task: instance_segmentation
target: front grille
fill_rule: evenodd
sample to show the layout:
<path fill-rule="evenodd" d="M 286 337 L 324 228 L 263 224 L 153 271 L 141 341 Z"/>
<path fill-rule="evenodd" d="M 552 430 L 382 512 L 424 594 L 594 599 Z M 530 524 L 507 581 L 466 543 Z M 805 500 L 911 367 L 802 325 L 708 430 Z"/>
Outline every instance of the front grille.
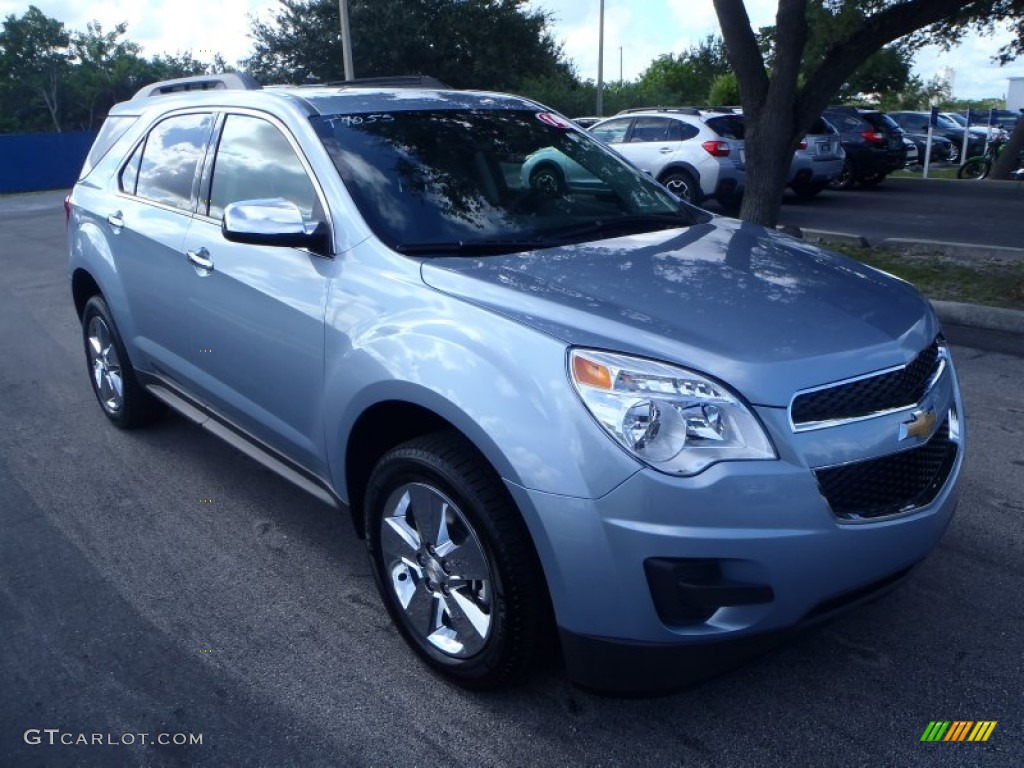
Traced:
<path fill-rule="evenodd" d="M 821 422 L 849 420 L 910 406 L 920 402 L 940 364 L 939 340 L 937 339 L 901 369 L 797 395 L 791 406 L 791 419 L 795 427 Z"/>
<path fill-rule="evenodd" d="M 820 488 L 836 517 L 847 520 L 872 519 L 895 514 L 927 505 L 935 499 L 951 472 L 957 453 L 957 443 L 950 440 L 948 419 L 928 442 L 916 448 L 883 457 L 814 471 Z"/>

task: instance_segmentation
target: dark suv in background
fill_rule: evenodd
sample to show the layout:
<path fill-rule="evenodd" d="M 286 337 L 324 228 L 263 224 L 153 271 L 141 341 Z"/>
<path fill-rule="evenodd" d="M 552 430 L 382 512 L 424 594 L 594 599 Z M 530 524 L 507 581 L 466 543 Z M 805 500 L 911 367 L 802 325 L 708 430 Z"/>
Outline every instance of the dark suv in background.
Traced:
<path fill-rule="evenodd" d="M 965 129 L 950 118 L 939 113 L 933 134 L 948 139 L 952 144 L 948 158 L 949 162 L 955 163 L 960 161 L 962 151 Z M 917 134 L 927 134 L 930 116 L 928 112 L 894 112 L 889 115 L 905 132 Z M 968 146 L 967 153 L 969 157 L 982 154 L 986 143 L 984 136 L 972 133 L 968 137 Z"/>
<path fill-rule="evenodd" d="M 852 107 L 829 107 L 823 113 L 823 117 L 839 132 L 842 146 L 846 153 L 846 161 L 841 174 L 830 185 L 837 189 L 848 189 L 858 182 L 866 187 L 880 184 L 890 172 L 902 168 L 906 162 L 906 150 L 903 143 L 902 132 L 897 124 L 884 113 L 876 110 L 865 110 Z"/>

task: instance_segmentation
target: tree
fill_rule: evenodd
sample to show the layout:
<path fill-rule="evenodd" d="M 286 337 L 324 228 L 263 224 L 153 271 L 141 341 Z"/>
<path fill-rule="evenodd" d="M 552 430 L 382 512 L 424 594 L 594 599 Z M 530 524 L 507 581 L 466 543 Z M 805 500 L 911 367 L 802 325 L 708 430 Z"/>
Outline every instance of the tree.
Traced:
<path fill-rule="evenodd" d="M 20 19 L 12 14 L 6 17 L 0 37 L 0 80 L 7 103 L 16 103 L 18 93 L 27 93 L 29 105 L 41 99 L 46 109 L 53 129 L 59 133 L 62 129 L 60 114 L 60 96 L 61 86 L 68 70 L 70 38 L 62 22 L 46 16 L 36 6 L 30 6 Z M 43 126 L 37 124 L 31 127 L 37 130 Z"/>
<path fill-rule="evenodd" d="M 731 72 L 721 38 L 712 35 L 707 37 L 699 44 L 680 54 L 664 54 L 655 59 L 641 75 L 639 82 L 648 104 L 699 105 L 707 102 L 710 86 L 715 77 Z"/>
<path fill-rule="evenodd" d="M 737 75 L 746 122 L 747 185 L 740 214 L 747 221 L 773 226 L 777 221 L 787 171 L 796 145 L 840 88 L 871 55 L 897 40 L 910 52 L 935 41 L 949 46 L 959 42 L 968 31 L 990 32 L 996 22 L 1012 21 L 1020 35 L 1000 53 L 1009 59 L 1024 47 L 1024 0 L 779 0 L 774 31 L 774 47 L 767 57 L 753 29 L 743 0 L 712 0 L 721 26 L 727 58 Z M 829 23 L 813 28 L 808 19 L 817 13 L 827 13 Z M 820 42 L 820 56 L 808 56 Z"/>
<path fill-rule="evenodd" d="M 101 25 L 96 21 L 88 23 L 86 32 L 72 32 L 71 37 L 71 66 L 67 75 L 68 113 L 67 124 L 89 130 L 96 128 L 98 123 L 112 104 L 129 97 L 141 85 L 146 73 L 146 63 L 140 57 L 140 46 L 123 39 L 128 25 L 122 22 L 108 32 L 104 32 Z"/>
<path fill-rule="evenodd" d="M 526 79 L 561 75 L 570 71 L 548 29 L 548 12 L 528 9 L 518 0 L 350 0 L 349 11 L 355 73 L 358 77 L 415 74 L 431 75 L 453 86 L 514 90 Z M 324 82 L 344 80 L 337 0 L 281 0 L 273 21 L 252 20 L 253 55 L 245 62 L 249 72 L 265 82 Z"/>
<path fill-rule="evenodd" d="M 717 76 L 712 82 L 708 97 L 709 104 L 723 106 L 739 104 L 740 100 L 739 85 L 736 77 L 734 73 L 730 72 L 729 73 Z"/>

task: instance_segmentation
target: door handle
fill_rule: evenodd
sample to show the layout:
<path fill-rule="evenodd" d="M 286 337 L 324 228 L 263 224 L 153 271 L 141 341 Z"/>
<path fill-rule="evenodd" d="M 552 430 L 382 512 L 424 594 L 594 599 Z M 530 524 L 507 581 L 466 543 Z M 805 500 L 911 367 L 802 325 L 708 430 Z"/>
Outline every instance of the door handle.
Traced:
<path fill-rule="evenodd" d="M 124 227 L 124 221 L 122 211 L 116 211 L 116 212 L 107 216 L 107 223 L 113 227 L 119 229 Z"/>
<path fill-rule="evenodd" d="M 187 250 L 187 258 L 194 266 L 207 271 L 212 271 L 214 267 L 214 263 L 209 253 L 204 246 L 197 251 Z"/>
<path fill-rule="evenodd" d="M 662 147 L 659 149 L 659 153 L 664 154 L 668 154 L 674 151 L 672 147 Z"/>

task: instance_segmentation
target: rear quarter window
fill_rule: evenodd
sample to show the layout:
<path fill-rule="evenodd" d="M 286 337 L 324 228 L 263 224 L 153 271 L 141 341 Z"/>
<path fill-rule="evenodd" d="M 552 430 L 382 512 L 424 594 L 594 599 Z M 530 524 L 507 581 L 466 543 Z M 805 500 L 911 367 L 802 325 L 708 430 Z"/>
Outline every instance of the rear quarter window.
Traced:
<path fill-rule="evenodd" d="M 84 179 L 96 165 L 137 120 L 137 116 L 108 116 L 104 122 L 84 162 L 79 178 Z"/>

